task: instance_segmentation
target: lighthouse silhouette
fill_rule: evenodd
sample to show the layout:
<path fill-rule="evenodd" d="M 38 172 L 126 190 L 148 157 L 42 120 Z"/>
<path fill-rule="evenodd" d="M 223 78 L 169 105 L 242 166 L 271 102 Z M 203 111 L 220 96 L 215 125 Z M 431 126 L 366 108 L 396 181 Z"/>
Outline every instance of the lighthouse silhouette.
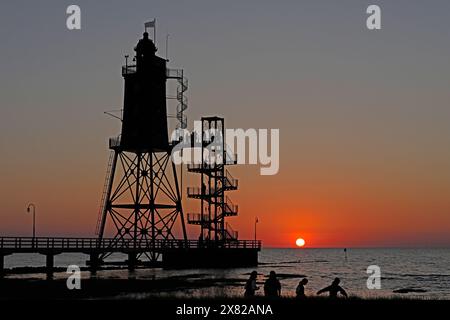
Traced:
<path fill-rule="evenodd" d="M 185 117 L 182 113 L 186 108 L 184 93 L 188 88 L 182 70 L 167 69 L 166 60 L 156 55 L 157 48 L 146 32 L 135 48 L 135 64 L 122 66 L 122 74 L 124 81 L 124 102 L 121 134 L 117 137 L 111 138 L 108 145 L 111 150 L 96 230 L 100 245 L 104 247 L 106 242 L 111 248 L 124 247 L 128 257 L 128 264 L 132 269 L 141 259 L 156 263 L 160 255 L 160 248 L 165 247 L 171 241 L 187 240 L 176 166 L 171 160 L 171 150 L 179 142 L 169 142 L 168 133 L 168 117 L 166 99 L 166 84 L 168 79 L 177 79 L 179 85 L 177 96 L 179 103 L 177 110 L 177 117 L 180 121 L 179 127 L 184 127 Z M 91 264 L 99 263 L 112 253 L 105 251 L 96 256 L 91 257 Z"/>
<path fill-rule="evenodd" d="M 145 32 L 143 38 L 138 43 L 135 49 L 136 53 L 136 72 L 126 66 L 123 75 L 125 81 L 124 102 L 123 118 L 121 138 L 121 146 L 123 150 L 133 152 L 167 151 L 169 147 L 166 99 L 166 85 L 167 77 L 166 60 L 160 57 L 156 56 L 156 48 L 152 40 L 148 39 L 148 33 Z"/>

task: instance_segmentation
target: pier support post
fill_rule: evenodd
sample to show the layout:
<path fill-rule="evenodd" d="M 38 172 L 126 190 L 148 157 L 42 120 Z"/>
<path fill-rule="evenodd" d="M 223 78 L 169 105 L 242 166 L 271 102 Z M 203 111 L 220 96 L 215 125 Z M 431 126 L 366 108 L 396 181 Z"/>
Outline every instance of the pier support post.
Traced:
<path fill-rule="evenodd" d="M 0 278 L 3 278 L 4 276 L 4 257 L 6 257 L 2 254 L 0 254 Z"/>
<path fill-rule="evenodd" d="M 137 262 L 137 258 L 136 253 L 129 253 L 128 256 L 128 269 L 130 270 L 134 270 L 136 266 Z"/>
<path fill-rule="evenodd" d="M 90 256 L 89 262 L 90 270 L 91 274 L 95 275 L 97 272 L 98 268 L 100 264 L 100 262 L 99 255 L 96 253 L 91 253 Z"/>
<path fill-rule="evenodd" d="M 54 254 L 46 254 L 46 267 L 47 279 L 51 279 L 53 278 L 54 264 Z"/>

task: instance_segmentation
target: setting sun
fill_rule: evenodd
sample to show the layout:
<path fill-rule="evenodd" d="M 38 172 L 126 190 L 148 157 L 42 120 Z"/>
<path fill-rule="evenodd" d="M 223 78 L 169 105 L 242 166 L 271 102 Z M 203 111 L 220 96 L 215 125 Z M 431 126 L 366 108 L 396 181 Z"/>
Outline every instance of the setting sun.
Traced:
<path fill-rule="evenodd" d="M 296 241 L 296 245 L 299 247 L 303 247 L 305 244 L 306 243 L 304 239 L 300 238 L 299 237 Z"/>

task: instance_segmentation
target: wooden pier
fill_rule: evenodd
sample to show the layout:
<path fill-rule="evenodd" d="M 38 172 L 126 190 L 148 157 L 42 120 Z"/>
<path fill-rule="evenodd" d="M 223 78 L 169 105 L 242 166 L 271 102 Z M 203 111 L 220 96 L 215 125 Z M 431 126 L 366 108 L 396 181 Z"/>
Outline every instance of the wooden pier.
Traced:
<path fill-rule="evenodd" d="M 261 241 L 249 240 L 237 240 L 218 243 L 214 242 L 191 240 L 161 240 L 147 241 L 121 240 L 104 238 L 100 240 L 96 238 L 28 237 L 0 237 L 0 275 L 4 275 L 4 257 L 16 253 L 38 253 L 46 256 L 46 266 L 47 274 L 53 274 L 55 255 L 66 253 L 81 253 L 89 256 L 87 263 L 94 271 L 104 262 L 99 260 L 99 255 L 106 253 L 120 253 L 128 255 L 126 262 L 131 270 L 138 264 L 137 257 L 141 254 L 148 252 L 158 252 L 162 255 L 161 267 L 170 269 L 175 268 L 222 268 L 256 266 L 258 262 L 257 255 L 261 248 Z"/>

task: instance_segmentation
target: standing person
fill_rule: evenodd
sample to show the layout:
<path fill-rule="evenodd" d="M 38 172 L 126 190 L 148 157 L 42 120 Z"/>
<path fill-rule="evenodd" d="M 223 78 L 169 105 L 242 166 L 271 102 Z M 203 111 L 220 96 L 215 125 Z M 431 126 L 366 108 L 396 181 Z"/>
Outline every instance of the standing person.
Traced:
<path fill-rule="evenodd" d="M 306 298 L 305 291 L 305 290 L 304 286 L 308 283 L 308 279 L 307 278 L 303 278 L 299 283 L 296 289 L 296 297 L 301 299 Z"/>
<path fill-rule="evenodd" d="M 149 33 L 145 32 L 144 31 L 143 38 L 139 40 L 137 45 L 134 50 L 136 51 L 136 58 L 137 68 L 140 72 L 144 66 L 149 66 L 150 64 L 149 62 L 152 56 L 154 56 L 157 50 L 153 41 L 149 39 L 148 34 Z"/>
<path fill-rule="evenodd" d="M 257 278 L 257 273 L 258 272 L 254 271 L 252 272 L 251 272 L 250 276 L 246 283 L 245 287 L 245 291 L 244 296 L 247 297 L 252 297 L 255 295 L 255 291 L 259 289 L 257 286 L 256 280 Z"/>
<path fill-rule="evenodd" d="M 340 280 L 339 278 L 335 278 L 331 285 L 318 291 L 317 293 L 318 295 L 324 292 L 329 292 L 329 297 L 332 298 L 336 298 L 338 293 L 341 293 L 343 296 L 348 297 L 348 296 L 345 290 L 340 286 L 339 287 Z"/>
<path fill-rule="evenodd" d="M 275 271 L 270 271 L 270 272 L 269 276 L 264 285 L 264 292 L 266 297 L 280 297 L 281 295 L 281 285 L 278 279 L 277 279 Z"/>

